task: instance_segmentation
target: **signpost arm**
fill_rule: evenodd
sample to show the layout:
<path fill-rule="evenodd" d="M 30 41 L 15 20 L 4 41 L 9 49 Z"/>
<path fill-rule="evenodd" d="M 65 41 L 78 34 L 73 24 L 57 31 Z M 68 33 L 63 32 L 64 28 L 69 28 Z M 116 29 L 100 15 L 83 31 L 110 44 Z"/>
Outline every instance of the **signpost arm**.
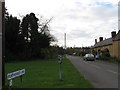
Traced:
<path fill-rule="evenodd" d="M 7 78 L 9 81 L 9 90 L 10 90 L 10 89 L 12 85 L 12 79 L 20 76 L 20 88 L 22 88 L 22 82 L 23 84 L 22 78 L 23 80 L 23 76 L 25 73 L 25 69 L 21 69 L 23 70 L 20 70 L 13 72 L 7 74 Z"/>

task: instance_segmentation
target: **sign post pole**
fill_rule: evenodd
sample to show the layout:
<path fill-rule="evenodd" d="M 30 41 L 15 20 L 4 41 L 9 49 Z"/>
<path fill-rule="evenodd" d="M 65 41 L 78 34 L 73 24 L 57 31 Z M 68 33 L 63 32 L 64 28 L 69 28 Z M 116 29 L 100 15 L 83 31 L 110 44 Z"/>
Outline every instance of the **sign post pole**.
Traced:
<path fill-rule="evenodd" d="M 62 82 L 62 73 L 61 68 L 62 60 L 62 56 L 60 55 L 58 55 L 58 59 L 59 67 L 59 77 Z"/>
<path fill-rule="evenodd" d="M 22 88 L 22 76 L 20 76 L 20 85 L 21 83 L 20 87 Z"/>
<path fill-rule="evenodd" d="M 59 64 L 59 68 L 60 80 L 62 80 L 62 75 L 61 68 L 61 64 Z"/>
<path fill-rule="evenodd" d="M 11 90 L 12 83 L 12 79 L 10 79 L 9 82 L 9 90 Z"/>

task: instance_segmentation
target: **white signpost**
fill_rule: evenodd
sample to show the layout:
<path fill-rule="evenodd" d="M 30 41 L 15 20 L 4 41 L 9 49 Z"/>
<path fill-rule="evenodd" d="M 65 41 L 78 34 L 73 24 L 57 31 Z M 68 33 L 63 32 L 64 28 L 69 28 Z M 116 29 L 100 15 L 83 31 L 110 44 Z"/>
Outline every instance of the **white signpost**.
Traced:
<path fill-rule="evenodd" d="M 12 79 L 20 76 L 20 80 L 21 84 L 20 86 L 22 89 L 22 75 L 26 74 L 25 73 L 25 69 L 21 69 L 23 70 L 20 70 L 13 72 L 7 74 L 7 78 L 9 81 L 9 90 L 11 88 L 12 84 Z"/>
<path fill-rule="evenodd" d="M 21 69 L 23 70 L 20 70 L 10 73 L 7 74 L 7 79 L 10 80 L 14 78 L 18 77 L 24 74 L 25 74 L 25 69 Z"/>
<path fill-rule="evenodd" d="M 2 37 L 3 23 L 3 10 L 5 1 L 4 0 L 0 0 L 0 90 L 1 90 L 3 85 L 2 78 L 3 80 L 2 67 Z"/>

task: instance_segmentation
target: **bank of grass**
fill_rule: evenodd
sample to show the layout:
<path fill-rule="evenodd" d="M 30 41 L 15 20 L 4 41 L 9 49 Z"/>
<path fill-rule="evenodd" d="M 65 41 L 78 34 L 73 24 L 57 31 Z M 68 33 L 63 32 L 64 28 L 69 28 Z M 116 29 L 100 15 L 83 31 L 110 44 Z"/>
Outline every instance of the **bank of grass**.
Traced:
<path fill-rule="evenodd" d="M 98 59 L 98 61 L 103 61 L 115 64 L 120 64 L 120 61 L 117 61 L 113 59 L 106 60 Z"/>
<path fill-rule="evenodd" d="M 120 58 L 116 58 L 108 57 L 101 57 L 97 60 L 102 61 L 103 61 L 115 64 L 120 64 Z"/>
<path fill-rule="evenodd" d="M 12 72 L 20 69 L 25 68 L 26 72 L 24 76 L 23 77 L 23 88 L 93 88 L 93 87 L 90 83 L 89 81 L 85 80 L 83 76 L 81 75 L 80 74 L 70 62 L 68 59 L 64 58 L 63 57 L 62 70 L 63 81 L 61 81 L 59 80 L 58 61 L 56 60 L 38 60 L 17 62 L 6 63 L 5 66 L 5 68 L 6 74 L 10 72 Z M 14 79 L 13 80 L 13 86 L 11 87 L 15 88 L 19 88 L 20 86 L 20 79 L 19 77 Z M 8 88 L 8 82 L 6 79 L 6 85 Z"/>

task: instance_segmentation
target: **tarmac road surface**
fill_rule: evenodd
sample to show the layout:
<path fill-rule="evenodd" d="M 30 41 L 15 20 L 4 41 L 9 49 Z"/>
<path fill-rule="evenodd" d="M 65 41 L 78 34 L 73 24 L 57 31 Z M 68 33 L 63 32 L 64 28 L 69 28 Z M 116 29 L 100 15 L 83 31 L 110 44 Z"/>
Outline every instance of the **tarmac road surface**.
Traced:
<path fill-rule="evenodd" d="M 118 88 L 118 65 L 116 64 L 114 64 L 106 62 L 95 60 L 97 61 L 84 61 L 82 58 L 75 56 L 66 55 L 66 56 L 72 63 L 77 69 L 85 78 L 86 79 L 90 81 L 92 85 L 96 88 Z"/>

